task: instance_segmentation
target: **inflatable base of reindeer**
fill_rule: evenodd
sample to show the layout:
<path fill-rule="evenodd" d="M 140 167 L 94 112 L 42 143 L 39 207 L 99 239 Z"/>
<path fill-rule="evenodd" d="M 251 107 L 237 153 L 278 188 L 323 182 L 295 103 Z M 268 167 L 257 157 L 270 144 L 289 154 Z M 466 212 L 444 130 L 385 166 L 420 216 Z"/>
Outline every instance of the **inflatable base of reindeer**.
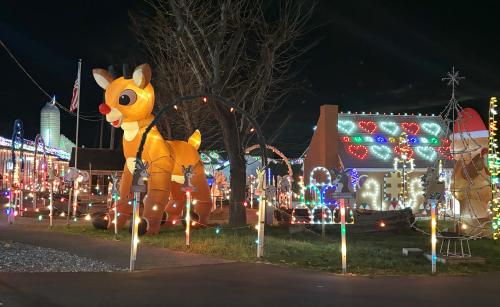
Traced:
<path fill-rule="evenodd" d="M 147 193 L 143 200 L 144 207 L 142 213 L 141 222 L 139 226 L 140 234 L 157 234 L 166 213 L 166 222 L 174 225 L 181 222 L 186 199 L 185 194 L 181 188 L 185 179 L 182 168 L 192 166 L 191 184 L 196 188 L 191 197 L 197 202 L 193 207 L 201 225 L 206 224 L 212 207 L 209 187 L 205 175 L 204 167 L 199 155 L 198 149 L 201 143 L 201 135 L 197 129 L 187 141 L 165 140 L 154 126 L 148 133 L 141 158 L 148 166 Z M 151 77 L 151 68 L 147 63 L 136 67 L 130 80 L 123 77 L 113 79 L 109 72 L 103 69 L 94 69 L 93 74 L 96 81 L 105 91 L 105 102 L 99 106 L 100 113 L 106 116 L 106 120 L 114 127 L 123 129 L 123 151 L 126 162 L 120 184 L 119 199 L 116 206 L 118 230 L 122 228 L 132 215 L 132 195 L 131 191 L 132 175 L 135 167 L 136 155 L 142 138 L 148 125 L 153 121 L 154 117 L 152 113 L 155 99 L 153 87 L 150 83 Z M 107 214 L 94 214 L 93 224 L 97 228 L 114 228 L 113 224 L 115 208 L 111 208 Z"/>

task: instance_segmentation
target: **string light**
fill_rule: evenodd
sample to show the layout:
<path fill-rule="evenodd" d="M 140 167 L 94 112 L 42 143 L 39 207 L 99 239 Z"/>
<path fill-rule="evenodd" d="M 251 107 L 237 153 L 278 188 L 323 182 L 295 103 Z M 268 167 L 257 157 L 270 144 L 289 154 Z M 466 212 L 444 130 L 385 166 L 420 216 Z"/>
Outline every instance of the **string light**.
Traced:
<path fill-rule="evenodd" d="M 433 161 L 436 159 L 437 155 L 436 150 L 435 152 L 434 148 L 427 146 L 415 146 L 414 149 L 418 156 L 419 156 L 424 159 L 429 161 Z"/>
<path fill-rule="evenodd" d="M 370 207 L 373 211 L 374 210 L 378 207 L 378 203 L 380 199 L 380 184 L 376 179 L 372 178 L 368 178 L 364 184 L 363 186 L 363 190 L 364 190 L 361 195 L 361 197 L 369 199 L 371 204 L 370 203 Z"/>
<path fill-rule="evenodd" d="M 498 146 L 497 129 L 498 131 L 496 115 L 498 114 L 497 109 L 497 97 L 491 97 L 489 111 L 489 134 L 488 157 L 488 169 L 490 176 L 491 189 L 492 193 L 492 198 L 490 202 L 490 211 L 492 215 L 492 232 L 494 240 L 500 239 L 500 192 L 498 188 L 500 169 L 500 159 L 497 152 Z"/>
<path fill-rule="evenodd" d="M 351 134 L 356 130 L 356 126 L 354 122 L 349 120 L 338 120 L 338 125 L 337 123 L 338 130 L 342 133 L 350 135 Z"/>
<path fill-rule="evenodd" d="M 400 131 L 400 127 L 394 122 L 384 121 L 379 122 L 379 124 L 381 130 L 393 136 L 395 136 L 399 135 Z"/>
<path fill-rule="evenodd" d="M 389 146 L 383 145 L 374 145 L 370 146 L 370 153 L 371 153 L 378 158 L 385 161 L 386 160 L 390 159 L 392 156 L 392 151 Z"/>
<path fill-rule="evenodd" d="M 363 160 L 367 158 L 368 154 L 368 149 L 366 146 L 360 145 L 349 145 L 347 148 L 348 152 L 353 156 L 358 159 Z"/>
<path fill-rule="evenodd" d="M 417 123 L 409 122 L 405 122 L 401 123 L 401 126 L 404 131 L 409 134 L 414 135 L 418 134 L 418 133 L 420 129 L 419 125 Z"/>
<path fill-rule="evenodd" d="M 434 136 L 438 136 L 439 134 L 442 130 L 441 126 L 439 124 L 435 123 L 423 122 L 421 125 L 422 130 Z"/>
<path fill-rule="evenodd" d="M 360 128 L 367 132 L 371 134 L 377 129 L 377 125 L 372 121 L 360 121 L 358 124 Z"/>
<path fill-rule="evenodd" d="M 310 178 L 309 181 L 311 185 L 320 186 L 326 185 L 330 185 L 331 183 L 331 176 L 329 171 L 324 167 L 318 166 L 313 169 L 310 174 Z M 315 175 L 316 177 L 316 173 L 321 173 L 325 175 L 326 181 L 322 182 L 316 180 Z M 354 145 L 349 145 L 352 146 Z"/>

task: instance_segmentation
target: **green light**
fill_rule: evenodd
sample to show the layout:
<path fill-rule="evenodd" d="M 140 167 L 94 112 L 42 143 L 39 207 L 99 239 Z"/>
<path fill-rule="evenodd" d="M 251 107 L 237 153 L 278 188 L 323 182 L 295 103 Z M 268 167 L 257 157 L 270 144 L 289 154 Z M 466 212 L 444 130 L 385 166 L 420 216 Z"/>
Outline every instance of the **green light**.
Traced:
<path fill-rule="evenodd" d="M 353 142 L 356 143 L 362 143 L 363 141 L 363 137 L 359 136 L 354 136 L 352 139 Z"/>

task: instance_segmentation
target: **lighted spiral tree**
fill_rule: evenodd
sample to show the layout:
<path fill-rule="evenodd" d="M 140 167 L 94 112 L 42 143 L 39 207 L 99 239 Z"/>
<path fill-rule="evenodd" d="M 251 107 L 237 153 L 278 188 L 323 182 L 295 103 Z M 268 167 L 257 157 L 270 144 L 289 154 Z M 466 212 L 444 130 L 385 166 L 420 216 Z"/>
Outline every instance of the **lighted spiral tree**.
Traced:
<path fill-rule="evenodd" d="M 488 160 L 488 168 L 490 173 L 491 179 L 492 199 L 490 204 L 490 208 L 492 215 L 492 233 L 494 239 L 500 239 L 500 192 L 498 188 L 499 179 L 498 176 L 500 172 L 500 159 L 497 153 L 498 142 L 497 133 L 497 122 L 496 118 L 497 112 L 497 100 L 495 96 L 490 99 L 489 118 L 489 137 Z"/>

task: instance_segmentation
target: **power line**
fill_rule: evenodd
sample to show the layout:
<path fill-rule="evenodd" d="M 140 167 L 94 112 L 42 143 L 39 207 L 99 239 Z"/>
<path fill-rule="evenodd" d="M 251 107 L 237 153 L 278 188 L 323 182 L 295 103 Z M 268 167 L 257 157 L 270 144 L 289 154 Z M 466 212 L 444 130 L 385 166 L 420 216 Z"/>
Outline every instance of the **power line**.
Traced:
<path fill-rule="evenodd" d="M 4 43 L 0 38 L 0 44 L 10 57 L 24 73 L 35 85 L 40 91 L 50 99 L 54 98 L 35 80 L 23 66 L 17 59 L 14 55 Z M 100 121 L 100 116 L 92 115 L 80 115 L 81 120 L 92 121 Z M 54 100 L 58 107 L 71 115 L 76 117 L 76 115 L 67 108 L 65 107 L 56 100 Z"/>

